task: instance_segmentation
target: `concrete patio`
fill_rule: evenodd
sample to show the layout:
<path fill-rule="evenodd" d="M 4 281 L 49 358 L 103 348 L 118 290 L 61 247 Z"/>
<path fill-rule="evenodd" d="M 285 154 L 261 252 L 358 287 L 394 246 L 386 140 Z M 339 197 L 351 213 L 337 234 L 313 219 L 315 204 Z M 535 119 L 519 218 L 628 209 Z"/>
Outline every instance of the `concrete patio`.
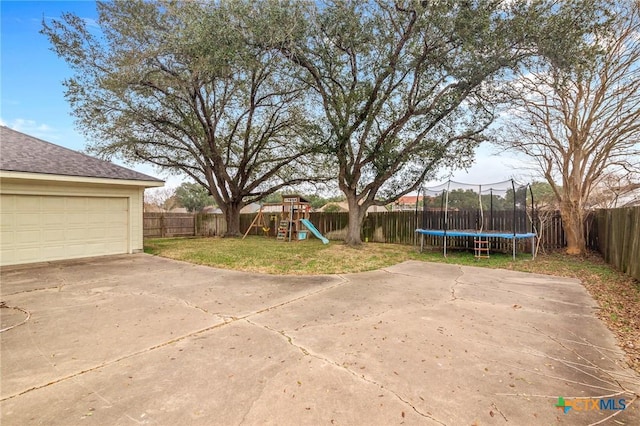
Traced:
<path fill-rule="evenodd" d="M 590 424 L 615 416 L 604 424 L 640 424 L 640 403 L 632 403 L 640 391 L 640 376 L 624 367 L 623 354 L 605 325 L 595 317 L 596 304 L 578 281 L 550 276 L 412 261 L 372 272 L 330 276 L 271 276 L 220 270 L 141 254 L 70 261 L 3 269 L 1 273 L 2 296 L 1 371 L 1 425 L 140 424 L 381 424 L 487 425 Z M 559 396 L 574 407 L 566 411 L 556 406 Z M 592 400 L 604 398 L 604 409 Z"/>

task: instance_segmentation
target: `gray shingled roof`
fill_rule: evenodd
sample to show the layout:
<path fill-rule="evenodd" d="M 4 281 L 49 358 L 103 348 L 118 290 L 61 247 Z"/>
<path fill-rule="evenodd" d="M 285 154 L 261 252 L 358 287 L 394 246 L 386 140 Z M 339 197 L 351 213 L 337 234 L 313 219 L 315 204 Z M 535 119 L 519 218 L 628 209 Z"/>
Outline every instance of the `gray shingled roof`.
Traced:
<path fill-rule="evenodd" d="M 162 180 L 72 150 L 42 140 L 8 128 L 0 125 L 0 170 L 71 176 L 162 182 Z"/>

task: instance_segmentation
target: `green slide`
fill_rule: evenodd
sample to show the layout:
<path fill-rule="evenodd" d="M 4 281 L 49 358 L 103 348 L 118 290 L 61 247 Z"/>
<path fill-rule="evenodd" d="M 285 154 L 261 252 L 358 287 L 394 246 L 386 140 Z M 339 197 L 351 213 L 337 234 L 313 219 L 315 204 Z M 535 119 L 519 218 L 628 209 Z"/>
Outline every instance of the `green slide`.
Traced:
<path fill-rule="evenodd" d="M 305 219 L 301 219 L 301 221 L 310 232 L 316 237 L 321 240 L 323 244 L 328 244 L 329 240 L 322 235 L 309 220 Z"/>

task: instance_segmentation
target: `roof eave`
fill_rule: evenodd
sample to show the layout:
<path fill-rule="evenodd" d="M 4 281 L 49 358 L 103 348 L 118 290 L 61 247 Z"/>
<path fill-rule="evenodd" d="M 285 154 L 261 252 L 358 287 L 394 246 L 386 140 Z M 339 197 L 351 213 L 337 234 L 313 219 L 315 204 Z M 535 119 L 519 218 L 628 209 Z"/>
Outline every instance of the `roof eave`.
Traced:
<path fill-rule="evenodd" d="M 0 179 L 18 179 L 25 180 L 50 181 L 70 183 L 97 184 L 127 186 L 135 186 L 148 188 L 155 187 L 163 187 L 165 182 L 161 180 L 145 180 L 123 179 L 92 177 L 61 175 L 28 172 L 12 171 L 0 170 Z"/>

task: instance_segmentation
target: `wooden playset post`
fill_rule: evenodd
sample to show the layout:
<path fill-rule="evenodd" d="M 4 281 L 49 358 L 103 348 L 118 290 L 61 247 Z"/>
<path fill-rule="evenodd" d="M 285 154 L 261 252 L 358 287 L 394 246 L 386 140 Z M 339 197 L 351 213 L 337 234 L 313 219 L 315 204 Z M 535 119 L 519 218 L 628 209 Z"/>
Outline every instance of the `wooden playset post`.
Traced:
<path fill-rule="evenodd" d="M 260 228 L 260 226 L 267 237 L 270 230 L 270 225 L 271 224 L 267 225 L 264 218 L 263 209 L 263 205 L 261 204 L 259 212 L 253 220 L 251 224 L 246 231 L 242 239 L 244 240 L 253 227 Z"/>

